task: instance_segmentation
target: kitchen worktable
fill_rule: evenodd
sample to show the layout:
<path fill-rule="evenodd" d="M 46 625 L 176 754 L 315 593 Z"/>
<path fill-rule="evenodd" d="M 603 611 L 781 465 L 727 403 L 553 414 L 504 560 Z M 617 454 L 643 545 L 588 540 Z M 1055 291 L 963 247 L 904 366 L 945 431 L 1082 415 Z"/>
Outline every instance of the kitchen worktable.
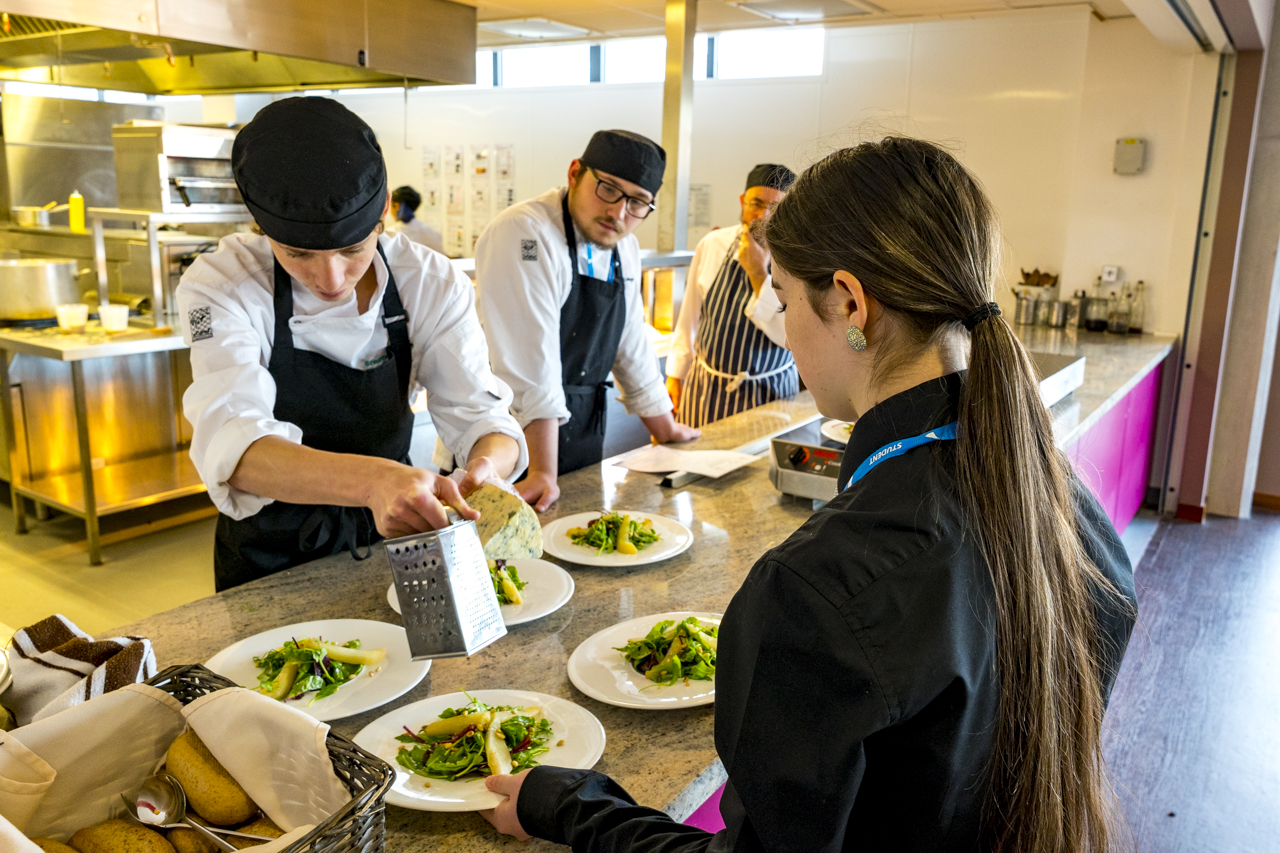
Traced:
<path fill-rule="evenodd" d="M 723 611 L 756 559 L 799 527 L 812 514 L 811 502 L 781 496 L 769 483 L 765 458 L 717 480 L 700 479 L 680 488 L 661 488 L 659 476 L 629 471 L 608 462 L 561 477 L 562 497 L 542 521 L 602 507 L 632 509 L 672 516 L 692 528 L 695 542 L 687 552 L 655 565 L 623 569 L 567 567 L 577 584 L 573 599 L 555 614 L 510 629 L 507 636 L 468 659 L 435 660 L 424 682 L 403 697 L 374 711 L 333 723 L 335 730 L 349 737 L 391 709 L 430 696 L 467 689 L 512 688 L 542 692 L 575 701 L 597 715 L 607 731 L 607 744 L 597 769 L 614 777 L 643 804 L 660 808 L 679 821 L 686 818 L 725 781 L 713 744 L 713 706 L 673 711 L 639 711 L 607 706 L 581 694 L 567 681 L 566 662 L 575 648 L 595 632 L 629 618 L 674 610 Z M 254 582 L 117 629 L 114 634 L 151 637 L 160 665 L 205 661 L 231 643 L 269 628 L 315 619 L 362 618 L 399 623 L 385 601 L 391 577 L 383 550 L 375 547 L 373 557 L 361 563 L 346 555 L 328 558 Z M 1079 347 L 1087 357 L 1085 385 L 1054 411 L 1061 445 L 1127 393 L 1134 382 L 1167 355 L 1172 341 L 1148 336 L 1125 338 L 1085 335 L 1071 341 L 1023 334 L 1036 349 L 1061 352 Z M 420 812 L 387 807 L 387 851 L 489 851 L 506 843 L 478 815 Z M 818 417 L 808 393 L 793 400 L 769 404 L 708 426 L 695 446 L 704 449 L 763 448 L 768 437 Z M 563 849 L 535 840 L 523 850 Z"/>

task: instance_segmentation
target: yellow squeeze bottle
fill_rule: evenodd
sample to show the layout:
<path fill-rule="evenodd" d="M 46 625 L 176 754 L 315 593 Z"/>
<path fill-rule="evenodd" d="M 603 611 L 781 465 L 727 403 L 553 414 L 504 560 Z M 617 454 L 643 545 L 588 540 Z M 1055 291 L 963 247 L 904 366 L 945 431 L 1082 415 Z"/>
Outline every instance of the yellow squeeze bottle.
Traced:
<path fill-rule="evenodd" d="M 84 197 L 76 190 L 70 195 L 68 203 L 68 210 L 70 230 L 74 233 L 86 233 L 85 218 L 85 204 Z"/>

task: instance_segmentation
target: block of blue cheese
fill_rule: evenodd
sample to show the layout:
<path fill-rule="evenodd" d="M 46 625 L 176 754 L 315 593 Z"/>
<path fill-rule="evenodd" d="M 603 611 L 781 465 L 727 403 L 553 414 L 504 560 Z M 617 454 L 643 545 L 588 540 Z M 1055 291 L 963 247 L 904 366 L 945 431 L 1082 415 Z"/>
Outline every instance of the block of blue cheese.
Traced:
<path fill-rule="evenodd" d="M 533 508 L 520 498 L 492 484 L 485 484 L 466 497 L 467 503 L 481 514 L 476 523 L 481 543 L 488 560 L 511 560 L 541 557 L 543 552 L 541 525 Z"/>

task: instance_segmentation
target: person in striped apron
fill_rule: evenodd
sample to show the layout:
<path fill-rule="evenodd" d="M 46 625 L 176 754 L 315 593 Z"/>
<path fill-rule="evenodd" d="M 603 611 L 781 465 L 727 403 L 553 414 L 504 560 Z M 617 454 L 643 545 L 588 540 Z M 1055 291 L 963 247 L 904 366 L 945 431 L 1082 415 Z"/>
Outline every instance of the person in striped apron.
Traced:
<path fill-rule="evenodd" d="M 667 387 L 676 405 L 676 420 L 694 428 L 799 392 L 799 377 L 792 355 L 786 347 L 783 316 L 771 283 L 769 252 L 752 238 L 749 225 L 758 219 L 767 218 L 795 180 L 795 174 L 783 165 L 761 163 L 750 171 L 744 192 L 739 197 L 742 213 L 739 227 L 715 230 L 699 241 L 689 269 L 687 283 L 667 366 Z"/>

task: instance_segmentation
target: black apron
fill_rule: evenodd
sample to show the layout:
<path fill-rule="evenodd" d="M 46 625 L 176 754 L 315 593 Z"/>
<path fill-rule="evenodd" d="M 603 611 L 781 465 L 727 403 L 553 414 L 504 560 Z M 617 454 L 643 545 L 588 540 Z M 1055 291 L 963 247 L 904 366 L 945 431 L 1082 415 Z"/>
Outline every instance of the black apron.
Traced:
<path fill-rule="evenodd" d="M 387 359 L 368 371 L 345 366 L 319 354 L 295 349 L 289 323 L 294 311 L 291 278 L 276 261 L 274 268 L 275 338 L 268 368 L 277 388 L 274 418 L 297 425 L 303 432 L 302 445 L 325 451 L 382 457 L 407 463 L 414 417 L 408 402 L 412 352 L 406 316 L 390 266 L 382 306 L 382 321 L 388 333 Z M 216 530 L 214 560 L 216 589 L 220 591 L 306 562 L 349 550 L 357 560 L 368 557 L 370 544 L 380 540 L 369 508 L 288 504 L 277 500 L 242 521 L 220 515 Z M 387 262 L 380 243 L 377 252 Z"/>
<path fill-rule="evenodd" d="M 567 194 L 561 198 L 572 279 L 570 294 L 562 307 L 560 317 L 560 343 L 563 390 L 571 418 L 559 428 L 558 475 L 602 462 L 609 388 L 613 386 L 608 377 L 615 361 L 626 320 L 625 286 L 617 249 L 612 251 L 613 282 L 579 274 L 575 229 L 569 212 Z"/>

